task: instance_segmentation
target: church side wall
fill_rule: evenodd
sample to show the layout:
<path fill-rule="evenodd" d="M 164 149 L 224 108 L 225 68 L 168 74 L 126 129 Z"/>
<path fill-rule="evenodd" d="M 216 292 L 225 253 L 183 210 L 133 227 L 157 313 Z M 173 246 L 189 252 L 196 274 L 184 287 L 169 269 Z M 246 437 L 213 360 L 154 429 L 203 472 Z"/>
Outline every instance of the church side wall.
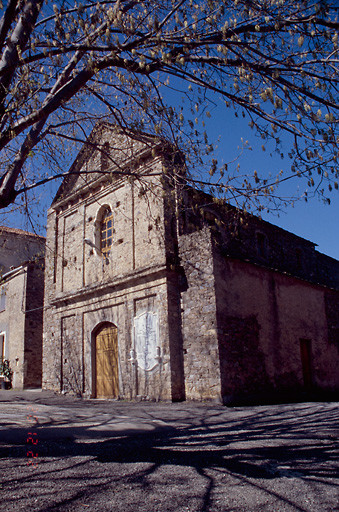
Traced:
<path fill-rule="evenodd" d="M 339 391 L 338 367 L 339 359 L 338 346 L 329 343 L 325 301 L 326 288 L 308 283 L 294 277 L 285 275 L 248 263 L 225 258 L 215 250 L 214 265 L 215 273 L 222 390 L 223 400 L 227 402 L 248 397 L 256 399 L 271 395 L 277 397 L 287 394 L 294 397 L 300 394 L 321 391 Z"/>

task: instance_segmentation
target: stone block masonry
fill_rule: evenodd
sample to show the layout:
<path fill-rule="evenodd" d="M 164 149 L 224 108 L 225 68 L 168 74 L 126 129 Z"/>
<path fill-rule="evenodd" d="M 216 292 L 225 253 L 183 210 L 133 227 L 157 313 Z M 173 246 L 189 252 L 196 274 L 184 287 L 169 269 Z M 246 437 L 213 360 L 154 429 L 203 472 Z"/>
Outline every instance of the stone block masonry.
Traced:
<path fill-rule="evenodd" d="M 61 187 L 48 213 L 45 293 L 43 387 L 61 392 L 96 397 L 98 386 L 106 398 L 165 400 L 218 400 L 228 404 L 243 401 L 278 400 L 287 394 L 305 397 L 319 392 L 333 396 L 339 392 L 337 326 L 338 280 L 339 263 L 316 252 L 312 243 L 216 200 L 212 197 L 187 186 L 181 166 L 182 159 L 167 145 L 153 138 L 125 134 L 105 125 L 91 135 L 91 152 L 84 146 Z M 103 211 L 109 214 L 109 225 L 103 225 Z M 100 147 L 113 157 L 102 159 Z M 98 144 L 98 150 L 93 151 L 93 140 Z"/>

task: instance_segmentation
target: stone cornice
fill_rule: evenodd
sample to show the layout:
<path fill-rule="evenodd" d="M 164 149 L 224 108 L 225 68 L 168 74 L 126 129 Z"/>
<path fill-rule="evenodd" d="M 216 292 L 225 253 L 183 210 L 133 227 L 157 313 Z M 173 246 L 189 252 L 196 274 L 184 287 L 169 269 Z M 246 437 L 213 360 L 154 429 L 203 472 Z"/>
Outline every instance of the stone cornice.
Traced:
<path fill-rule="evenodd" d="M 155 265 L 150 267 L 146 267 L 137 270 L 131 273 L 116 277 L 108 281 L 93 285 L 86 286 L 76 291 L 59 294 L 50 299 L 50 306 L 58 306 L 64 303 L 76 302 L 86 300 L 93 296 L 101 295 L 110 292 L 110 291 L 129 288 L 135 286 L 138 282 L 143 283 L 167 277 L 168 269 L 166 265 Z"/>

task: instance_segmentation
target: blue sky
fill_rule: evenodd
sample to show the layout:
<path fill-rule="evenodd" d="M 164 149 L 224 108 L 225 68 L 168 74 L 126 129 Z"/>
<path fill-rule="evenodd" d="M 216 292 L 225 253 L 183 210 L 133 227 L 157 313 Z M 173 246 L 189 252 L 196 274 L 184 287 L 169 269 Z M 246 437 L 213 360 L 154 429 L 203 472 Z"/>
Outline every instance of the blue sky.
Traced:
<path fill-rule="evenodd" d="M 262 217 L 266 220 L 317 244 L 317 249 L 322 252 L 339 260 L 339 242 L 338 231 L 339 209 L 339 192 L 334 189 L 331 195 L 331 205 L 327 205 L 315 198 L 308 201 L 301 200 L 293 207 L 289 207 L 278 213 L 263 213 Z M 218 160 L 226 162 L 232 160 L 238 152 L 237 148 L 241 145 L 241 138 L 248 139 L 253 149 L 252 151 L 245 151 L 239 160 L 242 171 L 255 170 L 259 173 L 263 172 L 267 174 L 271 171 L 274 176 L 280 169 L 288 172 L 290 161 L 287 157 L 283 160 L 276 156 L 270 156 L 269 145 L 264 153 L 261 148 L 262 141 L 254 136 L 253 132 L 248 126 L 248 120 L 235 117 L 232 110 L 218 107 L 211 111 L 212 116 L 207 123 L 207 131 L 212 141 L 220 137 L 217 150 Z M 41 188 L 39 205 L 34 209 L 34 228 L 43 235 L 46 222 L 46 213 L 56 191 L 58 184 L 54 184 Z M 32 231 L 32 226 L 23 214 L 0 212 L 0 223 L 11 226 Z M 284 185 L 283 194 L 290 195 L 303 193 L 305 183 L 296 178 Z"/>
<path fill-rule="evenodd" d="M 317 250 L 339 260 L 339 240 L 338 231 L 339 209 L 339 200 L 338 193 L 336 190 L 331 197 L 331 205 L 326 205 L 315 199 L 307 203 L 301 201 L 292 208 L 287 209 L 285 213 L 281 213 L 279 217 L 272 215 L 264 215 L 263 218 L 268 221 L 313 242 L 318 245 Z"/>
<path fill-rule="evenodd" d="M 302 199 L 294 203 L 294 207 L 290 206 L 279 212 L 266 213 L 262 214 L 263 219 L 313 242 L 318 245 L 317 250 L 339 260 L 339 192 L 333 189 L 329 195 L 331 202 L 330 206 L 317 198 L 313 198 L 306 202 Z M 221 137 L 217 152 L 219 157 L 227 161 L 237 152 L 237 148 L 241 143 L 241 138 L 249 140 L 253 150 L 244 152 L 239 162 L 242 170 L 251 169 L 267 173 L 271 171 L 274 176 L 281 169 L 288 173 L 291 162 L 287 157 L 283 160 L 276 155 L 270 156 L 270 150 L 263 152 L 261 148 L 262 141 L 254 136 L 253 132 L 248 126 L 248 120 L 236 118 L 231 110 L 223 113 L 218 107 L 212 114 L 212 120 L 209 124 L 209 134 Z M 295 177 L 282 188 L 283 195 L 301 195 L 305 189 L 306 183 Z M 285 150 L 289 147 L 286 140 L 281 149 Z"/>

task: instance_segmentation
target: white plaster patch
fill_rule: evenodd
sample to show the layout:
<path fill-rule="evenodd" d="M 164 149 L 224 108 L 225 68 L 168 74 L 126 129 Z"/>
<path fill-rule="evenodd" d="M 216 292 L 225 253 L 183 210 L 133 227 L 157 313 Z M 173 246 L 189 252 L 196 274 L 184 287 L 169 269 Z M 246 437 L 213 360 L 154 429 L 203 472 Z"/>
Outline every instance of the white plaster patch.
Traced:
<path fill-rule="evenodd" d="M 158 317 L 157 313 L 149 312 L 145 312 L 134 318 L 134 336 L 136 357 L 138 365 L 141 369 L 149 371 L 154 368 L 157 364 L 158 328 Z"/>

